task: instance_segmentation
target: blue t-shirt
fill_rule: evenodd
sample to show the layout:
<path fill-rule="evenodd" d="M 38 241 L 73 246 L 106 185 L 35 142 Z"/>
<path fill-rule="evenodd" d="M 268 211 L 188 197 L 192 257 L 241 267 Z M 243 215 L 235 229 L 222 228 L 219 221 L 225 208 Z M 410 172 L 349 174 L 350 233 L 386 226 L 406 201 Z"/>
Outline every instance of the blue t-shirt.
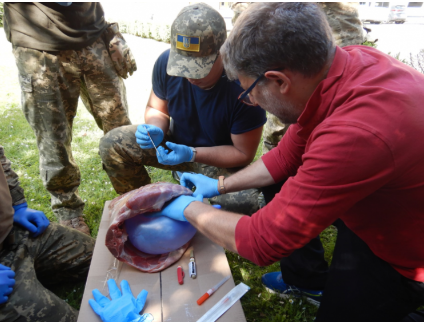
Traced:
<path fill-rule="evenodd" d="M 155 64 L 152 77 L 153 90 L 157 97 L 168 102 L 168 112 L 172 119 L 171 131 L 176 143 L 190 146 L 203 147 L 226 145 L 233 145 L 230 134 L 241 134 L 255 129 L 265 124 L 266 120 L 266 112 L 258 106 L 249 106 L 239 101 L 238 97 L 243 90 L 237 83 L 229 81 L 224 73 L 215 86 L 209 90 L 204 90 L 188 82 L 187 78 L 170 76 L 166 72 L 170 49 L 160 55 Z"/>

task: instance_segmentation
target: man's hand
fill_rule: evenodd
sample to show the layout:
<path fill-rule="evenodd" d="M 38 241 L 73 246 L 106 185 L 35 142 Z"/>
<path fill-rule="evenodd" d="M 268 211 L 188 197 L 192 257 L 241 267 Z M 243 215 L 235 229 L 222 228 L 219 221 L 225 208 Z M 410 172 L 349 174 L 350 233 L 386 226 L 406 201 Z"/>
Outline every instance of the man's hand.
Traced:
<path fill-rule="evenodd" d="M 7 295 L 11 294 L 13 290 L 13 286 L 15 285 L 15 272 L 8 267 L 1 264 L 0 265 L 0 304 L 6 303 L 8 299 Z"/>
<path fill-rule="evenodd" d="M 161 211 L 152 213 L 151 216 L 156 217 L 161 216 L 165 216 L 175 220 L 188 222 L 184 215 L 184 210 L 190 203 L 194 201 L 198 201 L 203 202 L 203 195 L 198 195 L 195 197 L 182 195 L 169 202 Z"/>
<path fill-rule="evenodd" d="M 32 233 L 32 237 L 36 237 L 43 233 L 50 223 L 43 212 L 35 210 L 28 208 L 27 202 L 13 207 L 15 211 L 14 218 L 14 222 L 22 226 Z"/>
<path fill-rule="evenodd" d="M 127 280 L 121 280 L 121 284 L 122 294 L 113 278 L 107 281 L 111 300 L 101 294 L 99 290 L 95 289 L 91 292 L 96 300 L 89 299 L 89 304 L 97 315 L 99 315 L 103 322 L 141 322 L 143 321 L 148 322 L 153 321 L 153 316 L 150 314 L 139 315 L 145 304 L 148 293 L 146 290 L 142 290 L 139 294 L 136 299 L 133 295 Z"/>
<path fill-rule="evenodd" d="M 162 141 L 164 137 L 163 131 L 159 127 L 152 125 L 146 124 L 142 124 L 137 127 L 137 130 L 135 134 L 137 143 L 141 148 L 142 149 L 152 149 L 154 148 L 148 134 L 149 134 L 153 141 L 156 146 L 158 146 Z"/>
<path fill-rule="evenodd" d="M 193 152 L 191 148 L 187 146 L 183 145 L 176 144 L 171 142 L 166 142 L 167 147 L 174 150 L 170 152 L 159 145 L 157 155 L 159 163 L 166 165 L 177 165 L 185 162 L 189 162 L 193 156 Z"/>
<path fill-rule="evenodd" d="M 220 195 L 218 188 L 218 180 L 210 178 L 201 174 L 183 173 L 180 179 L 180 184 L 185 187 L 190 189 L 193 185 L 197 188 L 193 194 L 194 197 L 201 195 L 205 198 L 211 198 Z"/>

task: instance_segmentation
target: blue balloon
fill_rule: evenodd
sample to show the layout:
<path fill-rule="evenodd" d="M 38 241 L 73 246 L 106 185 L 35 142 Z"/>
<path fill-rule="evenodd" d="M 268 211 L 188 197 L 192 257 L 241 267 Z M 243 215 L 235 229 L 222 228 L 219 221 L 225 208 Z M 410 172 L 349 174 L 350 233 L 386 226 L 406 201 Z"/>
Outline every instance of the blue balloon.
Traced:
<path fill-rule="evenodd" d="M 148 215 L 141 214 L 127 220 L 124 222 L 129 239 L 134 246 L 141 251 L 150 254 L 163 254 L 177 249 L 187 243 L 195 235 L 196 230 L 189 222 L 177 221 L 164 216 L 154 217 L 153 218 Z"/>

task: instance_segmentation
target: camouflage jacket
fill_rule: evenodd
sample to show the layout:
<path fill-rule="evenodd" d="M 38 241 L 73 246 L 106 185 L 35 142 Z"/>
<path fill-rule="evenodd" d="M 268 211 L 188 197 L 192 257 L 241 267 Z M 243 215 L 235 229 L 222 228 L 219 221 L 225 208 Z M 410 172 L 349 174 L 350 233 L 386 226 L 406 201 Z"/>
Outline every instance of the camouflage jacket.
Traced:
<path fill-rule="evenodd" d="M 19 185 L 18 176 L 11 168 L 11 162 L 5 156 L 3 147 L 0 145 L 0 159 L 1 163 L 0 170 L 0 250 L 2 250 L 4 241 L 7 237 L 12 229 L 14 212 L 12 205 L 17 205 L 25 202 L 23 190 Z"/>
<path fill-rule="evenodd" d="M 24 191 L 22 187 L 20 187 L 19 178 L 17 174 L 12 170 L 11 166 L 11 162 L 5 155 L 3 146 L 0 145 L 0 161 L 7 181 L 11 197 L 12 197 L 13 206 L 26 202 L 24 194 Z"/>

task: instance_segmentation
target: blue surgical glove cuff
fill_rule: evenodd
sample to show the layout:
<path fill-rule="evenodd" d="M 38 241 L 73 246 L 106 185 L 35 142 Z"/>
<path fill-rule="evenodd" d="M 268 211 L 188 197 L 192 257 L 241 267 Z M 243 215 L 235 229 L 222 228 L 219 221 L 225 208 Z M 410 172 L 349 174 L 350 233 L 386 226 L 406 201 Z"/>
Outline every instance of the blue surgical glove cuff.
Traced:
<path fill-rule="evenodd" d="M 25 201 L 24 203 L 14 206 L 12 206 L 15 212 L 20 209 L 23 208 L 27 208 L 28 206 L 28 205 Z"/>

